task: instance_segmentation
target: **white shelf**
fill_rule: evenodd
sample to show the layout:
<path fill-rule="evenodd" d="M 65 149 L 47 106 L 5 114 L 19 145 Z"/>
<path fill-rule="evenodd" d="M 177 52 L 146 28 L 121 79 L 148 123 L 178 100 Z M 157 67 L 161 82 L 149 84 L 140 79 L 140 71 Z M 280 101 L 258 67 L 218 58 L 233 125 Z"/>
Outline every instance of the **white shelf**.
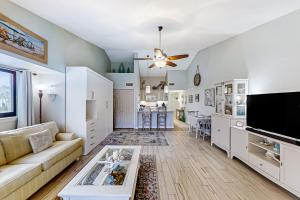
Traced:
<path fill-rule="evenodd" d="M 252 142 L 248 142 L 251 144 L 255 146 L 265 150 L 268 151 L 269 151 L 277 155 L 280 155 L 280 153 L 275 151 L 273 148 L 275 147 L 272 145 L 268 146 L 258 143 Z"/>

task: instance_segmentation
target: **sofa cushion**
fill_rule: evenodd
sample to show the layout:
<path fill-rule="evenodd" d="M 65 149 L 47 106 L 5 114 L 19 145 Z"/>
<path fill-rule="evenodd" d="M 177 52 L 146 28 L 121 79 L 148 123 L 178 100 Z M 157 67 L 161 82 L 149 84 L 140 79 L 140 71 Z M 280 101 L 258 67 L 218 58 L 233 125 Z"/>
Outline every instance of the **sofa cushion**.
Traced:
<path fill-rule="evenodd" d="M 42 166 L 43 170 L 47 170 L 56 163 L 60 161 L 62 159 L 67 156 L 81 146 L 82 146 L 82 140 L 83 139 L 79 138 L 71 141 L 56 141 L 53 146 L 43 151 L 36 154 L 32 153 L 13 161 L 13 162 L 9 164 L 22 164 L 31 163 L 42 164 Z"/>
<path fill-rule="evenodd" d="M 45 131 L 45 129 L 49 129 L 52 135 L 53 142 L 54 141 L 56 141 L 55 136 L 56 138 L 56 134 L 60 131 L 59 130 L 57 126 L 56 122 L 52 121 L 50 122 L 49 122 L 41 124 L 41 125 Z"/>
<path fill-rule="evenodd" d="M 69 141 L 73 140 L 77 138 L 76 134 L 72 133 L 58 133 L 56 136 L 56 140 L 59 141 Z"/>
<path fill-rule="evenodd" d="M 1 142 L 6 155 L 7 162 L 10 162 L 15 159 L 32 152 L 32 149 L 28 139 L 28 135 L 33 134 L 39 132 L 43 130 L 43 127 L 40 125 L 35 125 L 33 126 L 28 127 L 7 131 L 1 132 L 0 135 L 0 142 Z M 17 147 L 19 148 L 14 148 Z"/>
<path fill-rule="evenodd" d="M 42 172 L 41 167 L 41 165 L 37 164 L 21 164 L 19 165 L 5 165 L 0 167 L 0 199 L 2 199 L 6 196 L 12 193 L 20 187 L 31 180 Z"/>
<path fill-rule="evenodd" d="M 8 134 L 7 136 L 0 138 L 0 140 L 2 144 L 6 156 L 7 162 L 10 162 L 20 157 L 32 152 L 32 150 L 28 139 L 27 136 L 20 134 Z"/>
<path fill-rule="evenodd" d="M 7 162 L 5 155 L 4 149 L 3 148 L 1 142 L 0 143 L 0 166 L 6 164 Z"/>
<path fill-rule="evenodd" d="M 33 152 L 34 153 L 38 153 L 52 146 L 53 144 L 52 138 L 52 134 L 50 133 L 49 129 L 47 129 L 40 132 L 32 134 L 28 136 Z"/>

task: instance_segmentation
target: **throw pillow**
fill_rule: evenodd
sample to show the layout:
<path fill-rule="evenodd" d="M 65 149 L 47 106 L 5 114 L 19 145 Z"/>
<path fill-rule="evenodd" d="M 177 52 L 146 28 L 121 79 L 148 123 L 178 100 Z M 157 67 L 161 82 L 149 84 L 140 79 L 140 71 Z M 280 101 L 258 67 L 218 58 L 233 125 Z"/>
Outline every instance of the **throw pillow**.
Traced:
<path fill-rule="evenodd" d="M 54 145 L 53 144 L 52 136 L 51 132 L 48 129 L 43 131 L 29 135 L 29 138 L 28 136 L 33 152 L 34 153 L 38 153 Z"/>

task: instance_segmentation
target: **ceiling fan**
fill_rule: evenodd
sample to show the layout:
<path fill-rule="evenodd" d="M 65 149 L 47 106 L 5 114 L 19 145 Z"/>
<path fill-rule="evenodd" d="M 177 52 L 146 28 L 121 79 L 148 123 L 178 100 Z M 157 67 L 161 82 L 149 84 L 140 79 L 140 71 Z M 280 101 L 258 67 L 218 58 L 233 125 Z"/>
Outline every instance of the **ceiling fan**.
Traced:
<path fill-rule="evenodd" d="M 160 26 L 158 27 L 159 35 L 159 48 L 155 48 L 154 51 L 154 56 L 152 59 L 148 54 L 146 58 L 134 58 L 134 60 L 152 60 L 154 63 L 149 66 L 149 68 L 158 67 L 160 68 L 168 66 L 175 67 L 178 65 L 171 61 L 176 60 L 177 60 L 185 58 L 189 56 L 188 54 L 177 55 L 171 56 L 167 56 L 167 54 L 163 52 L 163 51 L 161 48 L 161 32 L 163 28 L 164 27 Z"/>

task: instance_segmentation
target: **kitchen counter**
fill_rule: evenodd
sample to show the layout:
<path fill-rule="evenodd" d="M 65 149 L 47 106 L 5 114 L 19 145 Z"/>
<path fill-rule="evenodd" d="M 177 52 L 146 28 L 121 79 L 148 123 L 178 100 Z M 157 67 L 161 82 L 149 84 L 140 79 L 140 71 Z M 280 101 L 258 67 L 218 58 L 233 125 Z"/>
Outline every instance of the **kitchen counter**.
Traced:
<path fill-rule="evenodd" d="M 174 128 L 174 122 L 173 124 L 174 116 L 174 111 L 167 111 L 167 125 L 166 127 L 169 128 Z M 155 111 L 151 111 L 152 119 L 152 128 L 157 128 L 157 112 L 159 111 L 157 111 L 153 110 Z M 142 128 L 142 115 L 143 111 L 138 111 L 138 115 L 137 120 L 138 128 Z M 145 128 L 150 128 L 146 126 L 145 126 Z M 160 128 L 164 128 L 164 127 L 160 127 Z"/>

